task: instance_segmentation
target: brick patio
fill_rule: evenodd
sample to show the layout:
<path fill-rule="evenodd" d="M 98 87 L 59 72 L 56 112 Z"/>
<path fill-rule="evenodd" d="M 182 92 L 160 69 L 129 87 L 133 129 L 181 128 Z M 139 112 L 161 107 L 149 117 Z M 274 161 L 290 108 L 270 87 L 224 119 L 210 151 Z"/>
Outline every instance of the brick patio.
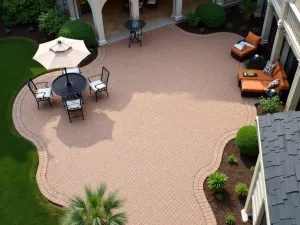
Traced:
<path fill-rule="evenodd" d="M 216 224 L 213 214 L 205 198 L 202 186 L 206 176 L 218 168 L 224 146 L 235 134 L 237 129 L 244 125 L 253 123 L 256 113 L 252 100 L 243 100 L 240 96 L 240 91 L 237 85 L 237 69 L 243 66 L 230 57 L 230 46 L 241 38 L 236 34 L 222 33 L 204 36 L 187 34 L 173 24 L 144 34 L 142 48 L 137 44 L 128 49 L 128 39 L 100 48 L 97 60 L 82 70 L 85 76 L 90 76 L 100 72 L 104 64 L 111 72 L 109 83 L 109 99 L 104 92 L 96 103 L 93 95 L 89 95 L 88 89 L 84 92 L 85 104 L 83 105 L 85 120 L 77 119 L 70 125 L 67 113 L 58 96 L 53 99 L 53 109 L 46 103 L 41 105 L 41 110 L 37 109 L 36 102 L 26 86 L 22 89 L 15 100 L 13 111 L 13 117 L 15 125 L 20 134 L 33 142 L 38 148 L 40 161 L 37 173 L 37 181 L 42 193 L 50 200 L 61 205 L 67 205 L 68 198 L 76 194 L 82 194 L 85 185 L 94 186 L 104 181 L 111 190 L 119 190 L 119 194 L 126 199 L 125 209 L 128 214 L 130 225 L 144 224 L 142 225 Z M 52 72 L 35 79 L 52 82 L 58 76 L 58 72 Z"/>

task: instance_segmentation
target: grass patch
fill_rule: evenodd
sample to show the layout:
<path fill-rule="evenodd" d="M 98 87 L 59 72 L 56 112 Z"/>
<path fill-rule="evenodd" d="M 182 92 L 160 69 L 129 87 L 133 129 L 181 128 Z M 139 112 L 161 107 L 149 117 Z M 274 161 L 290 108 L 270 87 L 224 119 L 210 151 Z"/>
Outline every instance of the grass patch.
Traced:
<path fill-rule="evenodd" d="M 28 78 L 30 78 L 46 71 L 43 67 L 32 59 L 36 51 L 38 46 L 33 40 L 21 38 L 7 38 L 0 40 L 0 46 L 1 52 L 0 59 L 1 63 L 0 90 L 2 103 L 0 106 L 0 114 L 1 118 L 0 123 L 1 140 L 0 161 L 0 178 L 1 182 L 0 189 L 0 206 L 1 224 L 10 225 L 22 224 L 23 225 L 50 225 L 58 224 L 58 219 L 62 212 L 60 208 L 54 206 L 47 201 L 42 195 L 38 189 L 35 176 L 38 163 L 38 154 L 36 149 L 33 144 L 18 135 L 13 125 L 12 116 L 12 107 L 14 99 L 19 90 L 26 82 Z"/>

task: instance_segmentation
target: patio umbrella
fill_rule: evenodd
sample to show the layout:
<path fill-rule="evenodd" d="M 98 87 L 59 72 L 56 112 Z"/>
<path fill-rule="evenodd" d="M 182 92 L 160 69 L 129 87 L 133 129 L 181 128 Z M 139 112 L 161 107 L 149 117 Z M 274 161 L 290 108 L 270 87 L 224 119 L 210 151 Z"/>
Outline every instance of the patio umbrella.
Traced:
<path fill-rule="evenodd" d="M 86 57 L 91 54 L 86 47 L 83 40 L 79 40 L 71 39 L 63 37 L 58 38 L 53 40 L 39 45 L 39 47 L 36 53 L 33 58 L 35 60 L 41 64 L 47 69 L 63 68 L 70 67 L 77 67 L 80 62 Z"/>

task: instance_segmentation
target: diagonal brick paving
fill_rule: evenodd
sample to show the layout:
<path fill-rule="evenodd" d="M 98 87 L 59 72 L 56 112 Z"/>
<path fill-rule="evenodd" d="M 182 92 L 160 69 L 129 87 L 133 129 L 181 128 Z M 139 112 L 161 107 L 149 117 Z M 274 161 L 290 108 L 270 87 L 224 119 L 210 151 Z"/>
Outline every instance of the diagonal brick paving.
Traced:
<path fill-rule="evenodd" d="M 85 185 L 95 186 L 102 182 L 106 182 L 111 190 L 119 190 L 119 194 L 126 199 L 126 209 L 129 219 L 129 224 L 173 225 L 186 224 L 216 224 L 213 214 L 205 198 L 202 186 L 206 176 L 217 169 L 220 162 L 222 151 L 226 142 L 234 136 L 237 129 L 243 125 L 252 123 L 256 115 L 252 100 L 242 100 L 237 83 L 236 72 L 242 65 L 230 57 L 230 46 L 241 38 L 235 34 L 223 33 L 203 36 L 188 34 L 171 25 L 144 34 L 142 48 L 133 44 L 131 48 L 127 47 L 127 39 L 99 49 L 99 56 L 95 62 L 82 70 L 86 77 L 100 72 L 103 64 L 112 72 L 109 82 L 109 98 L 104 94 L 100 96 L 100 100 L 96 103 L 93 95 L 89 95 L 88 90 L 84 92 L 85 101 L 84 108 L 85 120 L 77 119 L 71 124 L 59 97 L 54 97 L 52 110 L 46 103 L 41 106 L 41 110 L 37 110 L 36 103 L 26 86 L 19 93 L 15 101 L 13 111 L 13 118 L 17 131 L 36 145 L 39 153 L 39 165 L 37 173 L 37 180 L 40 190 L 49 200 L 61 205 L 66 205 L 69 198 L 76 194 L 82 194 Z M 36 79 L 51 82 L 59 72 L 51 72 Z"/>

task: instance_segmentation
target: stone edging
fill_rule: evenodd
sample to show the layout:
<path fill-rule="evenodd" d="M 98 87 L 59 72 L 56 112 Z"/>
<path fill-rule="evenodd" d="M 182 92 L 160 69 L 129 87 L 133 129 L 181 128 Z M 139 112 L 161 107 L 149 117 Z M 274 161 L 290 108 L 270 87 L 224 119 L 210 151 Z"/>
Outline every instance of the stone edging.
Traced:
<path fill-rule="evenodd" d="M 173 29 L 176 29 L 180 31 L 183 35 L 192 36 L 196 36 L 202 38 L 215 36 L 220 35 L 229 35 L 241 38 L 244 38 L 238 34 L 230 32 L 217 32 L 209 34 L 197 34 L 188 32 L 182 29 L 175 24 L 170 24 L 172 25 L 168 25 Z"/>
<path fill-rule="evenodd" d="M 38 153 L 39 157 L 39 161 L 37 170 L 36 175 L 38 186 L 41 192 L 49 201 L 61 206 L 67 206 L 69 199 L 69 197 L 61 194 L 54 190 L 48 182 L 46 177 L 48 162 L 48 154 L 47 147 L 43 139 L 37 135 L 27 129 L 24 124 L 21 117 L 21 106 L 24 98 L 29 91 L 26 84 L 19 92 L 15 99 L 13 106 L 12 113 L 13 122 L 15 127 L 19 134 L 25 138 L 30 141 L 36 146 Z M 87 65 L 81 68 L 81 71 L 86 72 L 94 66 L 102 62 L 106 55 L 106 47 L 98 47 L 98 56 L 94 61 Z M 43 79 L 58 76 L 60 73 L 60 71 L 55 71 L 45 74 L 34 79 L 37 82 Z"/>
<path fill-rule="evenodd" d="M 196 198 L 201 210 L 203 213 L 205 218 L 206 224 L 211 225 L 217 224 L 217 223 L 212 210 L 206 198 L 203 187 L 206 177 L 210 174 L 214 172 L 219 168 L 221 161 L 224 149 L 226 145 L 230 140 L 234 138 L 238 130 L 239 129 L 235 129 L 227 132 L 220 136 L 217 142 L 215 143 L 212 160 L 206 166 L 202 168 L 195 174 L 193 182 L 193 186 L 194 194 Z M 247 120 L 245 125 L 250 124 L 254 124 L 255 121 L 253 119 L 256 114 L 256 110 L 254 105 L 256 101 L 244 99 L 244 104 L 247 109 Z"/>

